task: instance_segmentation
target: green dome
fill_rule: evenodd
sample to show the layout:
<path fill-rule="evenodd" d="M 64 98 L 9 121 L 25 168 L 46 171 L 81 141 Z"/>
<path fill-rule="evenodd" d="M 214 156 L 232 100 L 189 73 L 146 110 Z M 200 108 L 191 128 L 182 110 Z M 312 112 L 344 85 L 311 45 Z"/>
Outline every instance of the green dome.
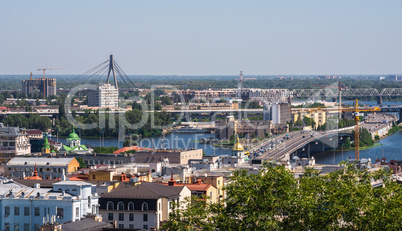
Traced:
<path fill-rule="evenodd" d="M 79 136 L 74 132 L 69 134 L 69 138 L 74 139 L 79 139 Z"/>
<path fill-rule="evenodd" d="M 78 135 L 75 133 L 75 130 L 74 127 L 72 133 L 70 133 L 68 138 L 71 139 L 80 139 Z"/>

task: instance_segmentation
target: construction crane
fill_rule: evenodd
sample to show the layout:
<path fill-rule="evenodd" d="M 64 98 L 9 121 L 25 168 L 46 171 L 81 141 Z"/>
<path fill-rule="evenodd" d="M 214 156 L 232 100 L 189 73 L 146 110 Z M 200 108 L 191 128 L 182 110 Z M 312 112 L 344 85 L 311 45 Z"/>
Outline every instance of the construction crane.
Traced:
<path fill-rule="evenodd" d="M 359 150 L 360 136 L 360 125 L 359 127 L 360 118 L 363 114 L 360 112 L 377 112 L 381 111 L 381 109 L 377 107 L 368 107 L 366 104 L 364 108 L 359 108 L 359 103 L 357 98 L 355 101 L 355 105 L 354 107 L 346 108 L 341 108 L 340 111 L 343 112 L 352 112 L 354 117 L 355 125 L 355 137 L 354 141 L 355 145 L 355 159 L 359 161 L 359 154 L 360 154 Z M 306 108 L 304 111 L 309 113 L 318 111 L 321 108 Z"/>
<path fill-rule="evenodd" d="M 48 70 L 62 69 L 64 68 L 43 68 L 41 69 L 37 69 L 37 71 L 43 71 L 43 90 L 44 98 L 46 98 L 46 85 L 45 81 L 46 83 L 45 78 L 46 80 L 45 75 L 45 71 Z"/>
<path fill-rule="evenodd" d="M 360 118 L 363 114 L 359 113 L 362 112 L 376 112 L 381 111 L 381 109 L 377 107 L 372 108 L 368 107 L 364 107 L 363 109 L 359 108 L 359 103 L 357 98 L 355 101 L 355 107 L 349 108 L 345 108 L 341 110 L 344 111 L 352 111 L 354 116 L 355 124 L 355 141 L 354 139 L 355 147 L 355 159 L 358 160 L 359 160 L 359 156 L 360 152 L 359 153 L 360 134 L 360 128 L 359 124 Z"/>

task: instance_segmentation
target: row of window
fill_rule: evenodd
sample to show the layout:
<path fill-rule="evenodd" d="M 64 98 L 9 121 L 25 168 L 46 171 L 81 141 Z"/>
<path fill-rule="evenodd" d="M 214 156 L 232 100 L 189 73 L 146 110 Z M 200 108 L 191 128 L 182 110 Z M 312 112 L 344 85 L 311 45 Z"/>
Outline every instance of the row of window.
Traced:
<path fill-rule="evenodd" d="M 44 171 L 49 172 L 53 171 L 51 172 L 58 173 L 56 172 L 61 173 L 63 169 L 64 168 L 38 168 L 38 172 L 42 172 Z M 27 167 L 23 168 L 25 167 L 18 168 L 20 167 L 17 167 L 13 168 L 9 168 L 10 171 L 14 171 L 17 172 L 21 171 L 21 172 L 25 171 L 27 172 L 31 171 L 30 172 L 34 171 L 34 168 L 33 167 L 29 168 Z"/>
<path fill-rule="evenodd" d="M 57 216 L 60 218 L 62 218 L 64 214 L 64 209 L 62 208 L 57 208 Z M 10 214 L 10 210 L 11 212 L 10 206 L 5 206 L 5 211 L 4 213 L 7 218 Z M 14 216 L 20 216 L 20 207 L 14 207 Z M 24 207 L 24 216 L 30 216 L 30 207 Z M 38 207 L 34 207 L 34 216 L 40 216 L 40 208 Z M 46 214 L 46 208 L 44 208 L 44 217 Z"/>
<path fill-rule="evenodd" d="M 108 220 L 112 221 L 113 219 L 114 221 L 114 213 L 108 213 Z M 118 218 L 119 221 L 124 221 L 124 213 L 119 213 Z M 129 221 L 134 221 L 134 213 L 130 213 L 129 216 Z M 148 214 L 143 214 L 143 221 L 148 221 Z"/>
<path fill-rule="evenodd" d="M 107 203 L 106 209 L 109 210 L 113 210 L 115 209 L 114 204 L 113 202 L 109 201 Z M 117 206 L 117 210 L 125 210 L 125 206 L 123 202 L 118 202 Z M 141 210 L 144 211 L 148 211 L 148 203 L 144 202 L 143 202 L 141 206 Z M 133 202 L 129 202 L 128 205 L 128 209 L 126 210 L 135 210 L 134 204 Z"/>
<path fill-rule="evenodd" d="M 125 229 L 124 224 L 119 224 L 119 229 Z M 129 229 L 134 229 L 134 224 L 129 224 Z M 143 229 L 146 230 L 148 230 L 148 225 L 143 225 Z"/>
<path fill-rule="evenodd" d="M 19 231 L 20 229 L 19 223 L 14 223 L 14 231 Z M 24 223 L 24 226 L 22 230 L 30 230 L 30 228 L 29 223 Z M 5 223 L 5 229 L 3 230 L 7 231 L 10 231 L 10 223 Z M 40 226 L 39 224 L 35 224 L 34 227 L 34 231 L 38 231 Z"/>

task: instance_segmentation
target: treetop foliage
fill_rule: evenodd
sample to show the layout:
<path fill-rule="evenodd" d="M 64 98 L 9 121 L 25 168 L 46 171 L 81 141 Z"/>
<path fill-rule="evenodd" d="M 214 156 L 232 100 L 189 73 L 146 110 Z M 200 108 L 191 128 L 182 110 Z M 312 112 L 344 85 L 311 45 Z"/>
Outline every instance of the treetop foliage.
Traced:
<path fill-rule="evenodd" d="M 380 170 L 373 172 L 366 170 L 360 170 L 352 164 L 348 164 L 343 168 L 325 175 L 319 175 L 317 170 L 307 169 L 300 178 L 296 178 L 293 173 L 281 166 L 271 165 L 266 165 L 257 175 L 249 174 L 244 170 L 233 172 L 230 183 L 224 188 L 227 196 L 223 203 L 207 204 L 203 201 L 193 200 L 186 209 L 177 209 L 172 212 L 168 221 L 162 227 L 167 230 L 398 230 L 402 225 L 402 198 L 401 194 L 402 186 L 393 181 L 390 173 L 385 170 Z M 370 183 L 377 180 L 381 181 L 385 187 L 373 187 Z"/>

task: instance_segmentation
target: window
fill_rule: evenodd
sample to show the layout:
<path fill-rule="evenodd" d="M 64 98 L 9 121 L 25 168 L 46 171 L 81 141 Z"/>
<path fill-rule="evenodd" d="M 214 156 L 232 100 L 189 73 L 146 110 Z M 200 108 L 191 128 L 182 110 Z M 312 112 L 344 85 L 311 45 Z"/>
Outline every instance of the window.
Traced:
<path fill-rule="evenodd" d="M 24 223 L 24 230 L 29 230 L 29 223 Z M 39 224 L 35 224 L 35 229 L 34 230 L 36 231 L 40 228 L 36 229 L 36 225 L 37 225 Z"/>
<path fill-rule="evenodd" d="M 14 223 L 14 231 L 19 231 L 19 223 Z"/>
<path fill-rule="evenodd" d="M 5 229 L 3 230 L 7 231 L 10 231 L 10 223 L 5 223 Z"/>
<path fill-rule="evenodd" d="M 113 213 L 108 213 L 108 220 L 113 220 Z"/>
<path fill-rule="evenodd" d="M 92 176 L 93 181 L 96 177 L 95 175 L 92 175 Z"/>
<path fill-rule="evenodd" d="M 14 214 L 15 216 L 19 216 L 20 214 L 20 208 L 18 207 L 14 207 Z"/>
<path fill-rule="evenodd" d="M 117 206 L 117 210 L 124 210 L 124 203 L 122 202 L 118 202 Z"/>
<path fill-rule="evenodd" d="M 124 229 L 124 224 L 119 224 L 119 229 Z"/>
<path fill-rule="evenodd" d="M 148 230 L 148 225 L 143 225 L 143 229 Z"/>
<path fill-rule="evenodd" d="M 110 210 L 114 210 L 114 206 L 113 202 L 109 201 L 107 204 L 107 208 L 105 209 Z"/>
<path fill-rule="evenodd" d="M 24 216 L 29 216 L 30 214 L 29 215 L 30 211 L 30 208 L 28 207 L 24 207 Z"/>
<path fill-rule="evenodd" d="M 128 210 L 134 210 L 134 203 L 133 202 L 129 202 L 128 205 Z"/>
<path fill-rule="evenodd" d="M 9 216 L 10 214 L 10 207 L 9 206 L 5 206 L 5 216 Z"/>
<path fill-rule="evenodd" d="M 145 201 L 142 205 L 142 211 L 148 211 L 148 205 Z"/>
<path fill-rule="evenodd" d="M 76 217 L 79 218 L 79 207 L 76 207 Z"/>
<path fill-rule="evenodd" d="M 124 213 L 119 213 L 119 221 L 124 221 Z"/>
<path fill-rule="evenodd" d="M 135 214 L 131 213 L 129 215 L 129 221 L 134 221 L 134 215 Z"/>
<path fill-rule="evenodd" d="M 61 219 L 62 219 L 64 214 L 64 209 L 62 208 L 57 208 L 57 217 Z"/>
<path fill-rule="evenodd" d="M 143 221 L 148 221 L 148 214 L 143 214 Z"/>
<path fill-rule="evenodd" d="M 130 224 L 129 227 L 129 229 L 134 229 L 134 225 L 132 224 Z"/>
<path fill-rule="evenodd" d="M 39 207 L 35 207 L 34 210 L 35 217 L 36 216 L 40 216 L 40 208 Z"/>

